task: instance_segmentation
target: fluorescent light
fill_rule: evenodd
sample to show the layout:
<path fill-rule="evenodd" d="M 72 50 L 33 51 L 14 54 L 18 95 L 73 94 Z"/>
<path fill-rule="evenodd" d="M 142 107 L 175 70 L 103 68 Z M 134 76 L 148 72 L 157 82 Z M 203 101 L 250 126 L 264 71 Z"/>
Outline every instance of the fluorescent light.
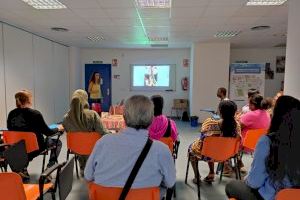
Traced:
<path fill-rule="evenodd" d="M 171 0 L 135 0 L 137 6 L 141 8 L 171 8 Z"/>
<path fill-rule="evenodd" d="M 89 41 L 98 42 L 106 39 L 103 38 L 105 37 L 100 36 L 88 36 L 87 39 L 91 40 Z"/>
<path fill-rule="evenodd" d="M 245 5 L 250 6 L 265 6 L 280 5 L 284 4 L 287 0 L 248 0 L 247 4 Z"/>
<path fill-rule="evenodd" d="M 152 36 L 148 36 L 149 41 L 154 42 L 167 42 L 168 41 L 168 37 L 164 37 Z"/>
<path fill-rule="evenodd" d="M 219 38 L 228 38 L 233 37 L 239 34 L 241 32 L 239 31 L 218 31 L 214 36 L 214 37 Z"/>
<path fill-rule="evenodd" d="M 66 6 L 57 0 L 21 0 L 24 2 L 28 4 L 36 9 L 63 9 L 67 8 Z"/>

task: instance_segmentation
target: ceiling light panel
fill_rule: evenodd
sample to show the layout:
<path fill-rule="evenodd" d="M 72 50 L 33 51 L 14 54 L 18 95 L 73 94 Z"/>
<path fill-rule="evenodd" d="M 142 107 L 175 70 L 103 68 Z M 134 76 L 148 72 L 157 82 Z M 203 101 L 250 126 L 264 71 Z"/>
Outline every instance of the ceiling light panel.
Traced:
<path fill-rule="evenodd" d="M 137 7 L 142 8 L 171 8 L 171 0 L 135 0 Z"/>
<path fill-rule="evenodd" d="M 36 9 L 63 9 L 67 8 L 66 6 L 57 0 L 21 0 L 24 2 L 28 4 Z"/>
<path fill-rule="evenodd" d="M 214 37 L 219 38 L 228 38 L 233 37 L 238 35 L 241 31 L 218 31 L 214 36 Z"/>
<path fill-rule="evenodd" d="M 91 41 L 95 42 L 99 42 L 104 40 L 104 37 L 100 36 L 88 36 L 87 39 L 89 39 Z"/>
<path fill-rule="evenodd" d="M 247 4 L 245 5 L 250 6 L 265 6 L 280 5 L 284 4 L 287 0 L 248 0 Z"/>

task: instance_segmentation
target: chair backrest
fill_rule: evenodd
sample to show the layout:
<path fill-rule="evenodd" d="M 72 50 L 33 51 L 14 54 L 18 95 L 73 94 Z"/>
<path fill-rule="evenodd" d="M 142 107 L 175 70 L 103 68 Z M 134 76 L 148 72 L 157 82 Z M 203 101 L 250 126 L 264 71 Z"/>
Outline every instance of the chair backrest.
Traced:
<path fill-rule="evenodd" d="M 277 195 L 276 196 L 276 200 L 298 200 L 300 196 L 300 189 L 284 189 L 280 191 L 279 191 Z"/>
<path fill-rule="evenodd" d="M 73 152 L 74 153 L 81 155 L 90 155 L 96 142 L 101 138 L 100 134 L 96 132 L 68 132 L 67 135 L 67 148 Z"/>
<path fill-rule="evenodd" d="M 26 151 L 25 142 L 26 141 L 22 140 L 11 146 L 6 150 L 5 150 L 3 154 L 12 171 L 17 172 L 21 172 L 24 168 L 28 166 L 28 161 L 29 163 L 28 156 L 28 155 Z"/>
<path fill-rule="evenodd" d="M 167 145 L 169 148 L 171 152 L 171 154 L 173 154 L 174 146 L 174 145 L 173 141 L 171 137 L 163 137 L 158 140 L 160 141 Z"/>
<path fill-rule="evenodd" d="M 219 137 L 209 136 L 211 137 L 206 137 L 203 142 L 203 146 L 201 152 L 202 155 L 211 158 L 217 162 L 221 162 L 225 161 L 234 156 L 237 154 L 238 150 L 237 150 L 240 143 L 240 138 L 224 137 Z"/>
<path fill-rule="evenodd" d="M 26 200 L 26 197 L 22 181 L 21 177 L 18 174 L 11 172 L 7 173 L 0 173 L 0 193 L 1 199 L 10 200 Z"/>
<path fill-rule="evenodd" d="M 74 157 L 67 162 L 66 163 L 60 171 L 59 174 L 58 178 L 59 198 L 61 200 L 65 200 L 71 191 L 72 189 L 73 180 L 74 162 Z"/>
<path fill-rule="evenodd" d="M 39 147 L 37 139 L 35 133 L 31 132 L 12 131 L 11 131 L 3 131 L 3 135 L 4 143 L 9 144 L 14 144 L 20 141 L 20 140 L 24 140 L 26 145 L 26 149 L 27 153 L 31 153 L 31 152 L 39 150 Z"/>
<path fill-rule="evenodd" d="M 89 183 L 88 188 L 89 186 L 89 199 L 92 200 L 118 200 L 121 193 L 122 192 L 122 188 L 114 187 L 106 187 L 93 183 Z M 160 198 L 160 192 L 158 187 L 150 187 L 150 188 L 130 189 L 130 190 L 126 198 L 126 200 L 142 200 L 140 199 L 147 200 L 159 200 Z"/>
<path fill-rule="evenodd" d="M 254 151 L 257 143 L 261 136 L 265 135 L 267 132 L 267 130 L 265 129 L 251 129 L 253 130 L 248 130 L 245 137 L 243 144 L 243 146 L 253 151 Z"/>

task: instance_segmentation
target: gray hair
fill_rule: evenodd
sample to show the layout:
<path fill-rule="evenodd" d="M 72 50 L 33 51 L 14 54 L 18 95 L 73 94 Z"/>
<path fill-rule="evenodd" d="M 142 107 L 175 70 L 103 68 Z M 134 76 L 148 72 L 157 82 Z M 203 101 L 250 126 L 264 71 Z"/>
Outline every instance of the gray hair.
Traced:
<path fill-rule="evenodd" d="M 145 96 L 141 95 L 135 95 L 131 97 L 125 102 L 125 110 L 124 115 L 126 126 L 134 128 L 138 130 L 139 129 L 147 129 L 150 125 L 152 122 L 152 120 L 154 112 L 154 108 L 153 104 L 149 98 Z"/>

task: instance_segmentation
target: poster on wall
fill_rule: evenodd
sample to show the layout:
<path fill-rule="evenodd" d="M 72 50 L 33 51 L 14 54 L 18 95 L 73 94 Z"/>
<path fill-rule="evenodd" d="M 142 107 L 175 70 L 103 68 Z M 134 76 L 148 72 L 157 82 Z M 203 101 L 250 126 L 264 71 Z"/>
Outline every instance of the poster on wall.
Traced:
<path fill-rule="evenodd" d="M 274 72 L 271 68 L 271 64 L 270 63 L 266 63 L 265 70 L 265 78 L 268 79 L 274 79 Z"/>
<path fill-rule="evenodd" d="M 241 104 L 246 104 L 247 100 L 248 89 L 254 88 L 255 89 L 259 90 L 261 94 L 264 94 L 265 80 L 265 64 L 242 63 L 234 63 L 230 65 L 230 99 L 234 101 L 239 101 L 243 103 Z"/>
<path fill-rule="evenodd" d="M 285 71 L 285 56 L 277 56 L 276 59 L 276 73 L 284 73 Z"/>

